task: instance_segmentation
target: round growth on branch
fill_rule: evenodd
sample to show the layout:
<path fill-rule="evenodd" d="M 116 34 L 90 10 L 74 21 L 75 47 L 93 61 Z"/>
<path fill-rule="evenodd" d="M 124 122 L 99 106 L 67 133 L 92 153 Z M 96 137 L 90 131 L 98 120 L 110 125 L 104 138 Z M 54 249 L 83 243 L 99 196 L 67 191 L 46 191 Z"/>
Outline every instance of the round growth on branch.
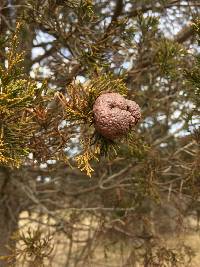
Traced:
<path fill-rule="evenodd" d="M 137 123 L 141 117 L 140 107 L 134 101 L 128 100 L 118 93 L 104 93 L 97 98 L 95 102 L 93 107 L 94 117 L 94 124 L 96 131 L 106 138 L 112 140 L 121 137 L 129 132 L 132 127 L 137 124 Z"/>

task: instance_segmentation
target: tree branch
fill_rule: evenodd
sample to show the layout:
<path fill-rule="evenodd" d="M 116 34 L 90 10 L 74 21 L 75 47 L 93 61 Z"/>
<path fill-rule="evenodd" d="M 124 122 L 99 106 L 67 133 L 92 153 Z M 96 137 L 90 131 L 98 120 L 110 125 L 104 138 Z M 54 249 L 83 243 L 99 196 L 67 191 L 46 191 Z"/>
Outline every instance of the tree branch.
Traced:
<path fill-rule="evenodd" d="M 175 41 L 179 43 L 182 43 L 186 41 L 192 36 L 195 34 L 194 28 L 193 28 L 191 23 L 190 23 L 187 25 L 180 31 L 179 32 L 175 37 L 174 40 Z"/>
<path fill-rule="evenodd" d="M 37 57 L 33 60 L 32 61 L 32 65 L 38 62 L 38 63 L 42 61 L 44 59 L 50 56 L 55 52 L 56 52 L 57 48 L 58 47 L 53 46 L 48 50 L 44 53 L 44 54 Z"/>
<path fill-rule="evenodd" d="M 123 6 L 123 0 L 117 0 L 117 2 L 115 8 L 114 13 L 112 17 L 111 21 L 108 27 L 107 28 L 106 32 L 108 32 L 115 22 L 117 22 L 119 16 L 121 15 L 123 8 L 124 4 Z"/>
<path fill-rule="evenodd" d="M 135 17 L 142 13 L 144 13 L 150 10 L 159 11 L 161 11 L 161 9 L 165 9 L 168 8 L 173 7 L 173 4 L 176 4 L 181 1 L 179 0 L 172 0 L 170 1 L 164 5 L 163 6 L 155 7 L 151 5 L 141 5 L 141 6 L 134 9 L 129 13 L 129 17 Z"/>

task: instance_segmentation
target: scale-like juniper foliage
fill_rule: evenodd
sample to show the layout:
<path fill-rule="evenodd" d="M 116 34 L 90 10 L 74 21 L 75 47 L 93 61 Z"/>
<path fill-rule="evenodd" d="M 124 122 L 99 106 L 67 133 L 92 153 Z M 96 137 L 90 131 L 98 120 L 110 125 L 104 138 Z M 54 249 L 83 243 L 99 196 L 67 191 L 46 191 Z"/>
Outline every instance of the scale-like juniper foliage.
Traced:
<path fill-rule="evenodd" d="M 36 105 L 37 101 L 35 94 L 37 90 L 37 84 L 23 73 L 23 69 L 21 65 L 23 58 L 23 53 L 18 53 L 18 33 L 20 27 L 18 23 L 17 31 L 10 37 L 10 41 L 7 49 L 6 56 L 7 60 L 5 65 L 1 64 L 0 69 L 0 164 L 19 167 L 20 164 L 23 157 L 29 153 L 28 145 L 30 137 L 35 130 L 35 126 L 32 118 L 32 114 L 28 111 Z"/>

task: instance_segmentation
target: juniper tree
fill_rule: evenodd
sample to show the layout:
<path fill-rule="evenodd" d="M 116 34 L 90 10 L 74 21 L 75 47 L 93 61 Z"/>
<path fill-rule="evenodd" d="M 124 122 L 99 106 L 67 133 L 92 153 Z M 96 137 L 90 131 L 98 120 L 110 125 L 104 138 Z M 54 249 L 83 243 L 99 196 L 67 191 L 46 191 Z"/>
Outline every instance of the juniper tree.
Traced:
<path fill-rule="evenodd" d="M 12 240 L 11 235 L 19 229 L 18 222 L 23 211 L 28 211 L 28 219 L 33 220 L 31 214 L 38 214 L 36 221 L 44 225 L 43 215 L 47 216 L 49 220 L 48 226 L 54 229 L 54 233 L 63 233 L 68 239 L 63 253 L 68 254 L 62 266 L 97 266 L 103 262 L 104 267 L 111 262 L 111 266 L 133 266 L 136 260 L 144 266 L 152 266 L 166 264 L 188 266 L 191 254 L 190 250 L 183 246 L 176 251 L 171 248 L 163 247 L 158 237 L 170 227 L 162 213 L 173 210 L 174 233 L 192 209 L 198 209 L 200 168 L 199 147 L 200 134 L 199 129 L 199 58 L 198 54 L 199 28 L 199 5 L 197 1 L 144 1 L 73 1 L 48 0 L 44 1 L 21 0 L 9 1 L 5 0 L 0 3 L 1 20 L 0 61 L 0 177 L 0 255 L 12 255 L 8 259 L 12 260 L 25 252 L 36 260 L 34 264 L 43 264 L 41 255 L 49 256 L 49 252 L 42 254 L 45 242 L 39 241 L 40 236 L 37 232 L 27 240 L 25 236 L 19 234 Z M 118 262 L 114 262 L 108 250 L 115 247 L 121 257 Z M 80 230 L 89 233 L 82 245 L 78 245 L 82 237 L 76 238 Z M 16 250 L 15 241 L 23 240 L 26 250 Z M 104 252 L 105 257 L 97 261 L 99 249 Z M 85 225 L 85 220 L 91 220 L 90 232 Z M 30 249 L 35 242 L 42 251 Z M 6 261 L 1 260 L 0 266 L 6 266 Z M 133 100 L 140 106 L 142 115 L 140 120 L 140 110 Z M 7 250 L 6 244 L 12 248 Z"/>

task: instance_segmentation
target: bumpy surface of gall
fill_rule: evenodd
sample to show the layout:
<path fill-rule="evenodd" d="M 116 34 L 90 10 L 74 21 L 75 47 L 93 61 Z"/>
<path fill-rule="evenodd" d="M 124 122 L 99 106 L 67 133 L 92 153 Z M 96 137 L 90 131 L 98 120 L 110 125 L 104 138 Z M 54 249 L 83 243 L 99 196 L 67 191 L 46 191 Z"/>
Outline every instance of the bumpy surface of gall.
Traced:
<path fill-rule="evenodd" d="M 127 133 L 133 126 L 137 124 L 138 121 L 141 117 L 140 107 L 134 101 L 128 100 L 118 93 L 106 93 L 99 96 L 96 100 L 93 107 L 94 117 L 94 125 L 97 131 L 103 136 L 108 139 L 113 140 L 117 138 L 121 137 Z"/>

